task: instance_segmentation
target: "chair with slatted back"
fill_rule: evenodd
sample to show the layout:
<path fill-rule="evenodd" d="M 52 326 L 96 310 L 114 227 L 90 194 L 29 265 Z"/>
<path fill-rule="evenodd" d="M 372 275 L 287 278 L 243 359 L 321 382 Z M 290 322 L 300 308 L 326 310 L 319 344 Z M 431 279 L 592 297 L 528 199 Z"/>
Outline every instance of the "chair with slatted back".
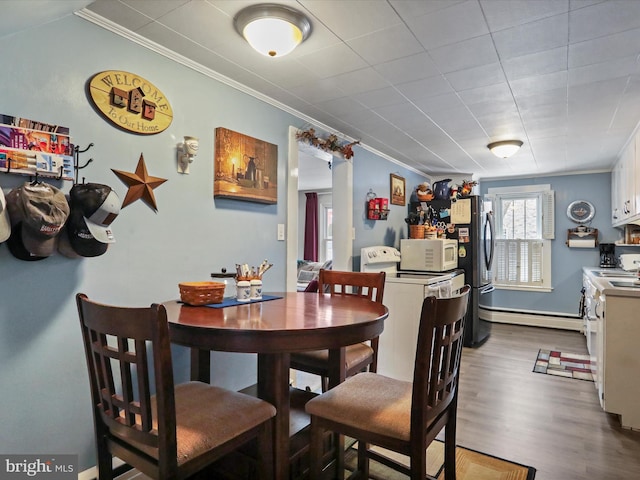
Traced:
<path fill-rule="evenodd" d="M 256 438 L 258 457 L 256 478 L 273 479 L 272 422 L 276 412 L 271 404 L 256 398 L 199 382 L 190 382 L 174 385 L 172 360 L 165 306 L 156 304 L 143 308 L 109 306 L 91 301 L 83 294 L 76 295 L 89 375 L 96 440 L 98 479 L 113 479 L 112 456 L 116 456 L 153 479 L 184 479 L 201 471 L 226 454 Z"/>
<path fill-rule="evenodd" d="M 318 290 L 319 294 L 328 293 L 335 295 L 354 295 L 363 296 L 375 302 L 382 303 L 385 283 L 385 272 L 352 272 L 320 269 L 318 280 Z M 379 338 L 375 337 L 368 343 L 361 343 L 345 347 L 345 364 L 346 378 L 367 369 L 372 372 L 376 372 L 377 364 Z M 292 369 L 302 371 L 321 376 L 322 380 L 322 390 L 326 391 L 328 387 L 329 365 L 329 355 L 328 350 L 311 351 L 291 353 L 290 364 Z"/>
<path fill-rule="evenodd" d="M 331 431 L 355 438 L 358 442 L 358 464 L 353 476 L 359 478 L 369 478 L 369 459 L 373 458 L 409 476 L 413 480 L 425 480 L 426 476 L 426 448 L 444 428 L 444 463 L 446 480 L 455 480 L 455 442 L 459 371 L 463 340 L 464 322 L 467 310 L 470 286 L 466 285 L 459 294 L 451 298 L 426 297 L 423 302 L 418 333 L 413 382 L 402 381 L 372 373 L 355 375 L 336 387 L 310 400 L 305 407 L 311 418 L 310 475 L 311 480 L 319 478 L 325 462 L 322 449 L 324 431 Z M 408 456 L 410 460 L 408 467 L 370 450 L 371 444 Z M 344 478 L 340 464 L 337 478 Z"/>

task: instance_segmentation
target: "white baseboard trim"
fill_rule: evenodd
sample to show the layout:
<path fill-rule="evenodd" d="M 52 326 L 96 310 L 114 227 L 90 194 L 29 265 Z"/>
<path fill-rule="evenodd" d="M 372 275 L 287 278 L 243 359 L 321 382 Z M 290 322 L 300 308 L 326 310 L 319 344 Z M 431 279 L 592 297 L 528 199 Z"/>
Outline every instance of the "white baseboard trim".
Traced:
<path fill-rule="evenodd" d="M 482 318 L 494 323 L 504 323 L 509 324 L 531 326 L 560 329 L 578 331 L 583 332 L 582 318 L 557 315 L 550 315 L 520 311 L 497 311 L 484 309 L 480 309 Z"/>

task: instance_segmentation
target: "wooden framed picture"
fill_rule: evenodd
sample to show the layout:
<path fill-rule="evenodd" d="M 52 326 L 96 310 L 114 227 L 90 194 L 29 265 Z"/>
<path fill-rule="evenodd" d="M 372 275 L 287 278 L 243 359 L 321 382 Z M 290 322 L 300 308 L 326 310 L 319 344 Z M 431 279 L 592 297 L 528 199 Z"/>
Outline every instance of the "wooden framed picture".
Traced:
<path fill-rule="evenodd" d="M 404 206 L 406 204 L 405 185 L 405 178 L 399 176 L 394 174 L 390 174 L 390 190 L 391 204 Z"/>
<path fill-rule="evenodd" d="M 260 203 L 277 204 L 277 160 L 278 156 L 277 145 L 266 142 L 219 126 L 215 131 L 214 180 L 214 198 L 227 198 Z"/>

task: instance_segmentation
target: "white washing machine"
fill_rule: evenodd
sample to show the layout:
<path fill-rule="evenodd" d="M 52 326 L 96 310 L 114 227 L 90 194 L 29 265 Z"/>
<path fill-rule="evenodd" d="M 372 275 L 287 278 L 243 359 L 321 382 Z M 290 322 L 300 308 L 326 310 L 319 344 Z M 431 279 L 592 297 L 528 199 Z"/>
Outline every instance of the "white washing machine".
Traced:
<path fill-rule="evenodd" d="M 386 279 L 383 303 L 390 311 L 380 338 L 378 358 L 378 373 L 405 381 L 413 381 L 415 355 L 419 322 L 423 300 L 426 296 L 446 297 L 456 292 L 465 285 L 464 271 L 458 269 L 447 272 L 406 272 L 398 270 L 401 253 L 393 247 L 381 246 L 361 248 L 361 271 L 366 272 L 386 271 Z"/>

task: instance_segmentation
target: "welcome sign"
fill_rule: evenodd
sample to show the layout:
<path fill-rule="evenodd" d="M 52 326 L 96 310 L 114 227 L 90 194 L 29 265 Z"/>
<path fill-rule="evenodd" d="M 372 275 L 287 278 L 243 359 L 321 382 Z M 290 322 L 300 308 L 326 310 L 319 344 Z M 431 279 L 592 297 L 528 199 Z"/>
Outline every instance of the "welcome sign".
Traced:
<path fill-rule="evenodd" d="M 89 82 L 89 95 L 95 106 L 108 121 L 118 127 L 131 132 L 146 135 L 157 134 L 168 128 L 171 123 L 173 116 L 172 109 L 165 95 L 152 83 L 140 76 L 129 72 L 110 70 L 98 73 Z"/>

